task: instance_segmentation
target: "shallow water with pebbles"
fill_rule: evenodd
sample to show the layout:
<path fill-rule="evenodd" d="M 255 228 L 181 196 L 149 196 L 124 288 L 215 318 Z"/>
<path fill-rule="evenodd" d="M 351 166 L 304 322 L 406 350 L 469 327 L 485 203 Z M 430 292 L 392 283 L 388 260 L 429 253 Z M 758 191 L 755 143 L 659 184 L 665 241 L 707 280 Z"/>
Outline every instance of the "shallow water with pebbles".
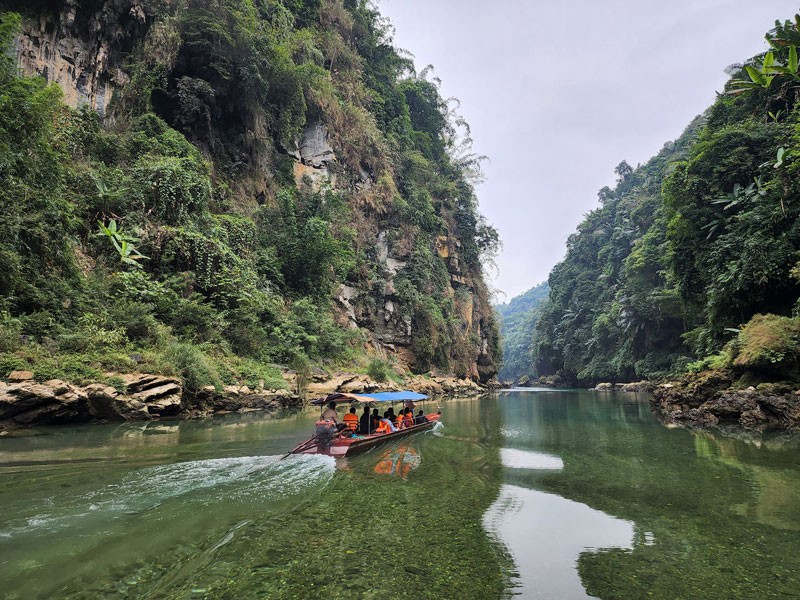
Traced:
<path fill-rule="evenodd" d="M 443 426 L 339 462 L 323 456 L 281 456 L 313 429 L 314 410 L 274 417 L 259 412 L 198 421 L 92 426 L 38 430 L 39 435 L 0 440 L 0 587 L 5 598 L 469 598 L 698 597 L 790 597 L 800 586 L 794 559 L 800 552 L 800 443 L 786 435 L 746 440 L 662 427 L 650 414 L 646 398 L 628 394 L 516 390 L 481 399 L 452 399 L 443 403 Z"/>

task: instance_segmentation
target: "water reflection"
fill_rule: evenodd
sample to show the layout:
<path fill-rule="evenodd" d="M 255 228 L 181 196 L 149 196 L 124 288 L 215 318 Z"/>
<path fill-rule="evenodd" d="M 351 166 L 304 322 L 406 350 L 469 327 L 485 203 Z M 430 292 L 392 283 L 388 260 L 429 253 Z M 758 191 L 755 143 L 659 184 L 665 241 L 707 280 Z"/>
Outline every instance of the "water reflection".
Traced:
<path fill-rule="evenodd" d="M 527 467 L 519 457 L 529 455 L 504 453 L 504 491 L 487 516 L 517 561 L 520 594 L 527 597 L 676 598 L 734 598 L 794 597 L 800 586 L 800 576 L 793 558 L 800 553 L 800 501 L 800 455 L 796 438 L 738 439 L 707 433 L 664 428 L 651 415 L 645 398 L 624 394 L 596 394 L 581 391 L 540 393 L 523 392 L 501 393 L 499 400 L 505 448 L 535 456 Z M 545 546 L 555 555 L 568 547 L 574 558 L 568 560 L 562 552 L 554 577 L 545 574 L 554 568 L 542 557 L 529 561 Z M 541 455 L 560 458 L 562 469 L 542 469 Z M 587 543 L 579 540 L 587 526 L 595 538 Z M 576 575 L 581 579 L 581 593 L 574 588 Z M 581 524 L 581 514 L 595 520 Z"/>
<path fill-rule="evenodd" d="M 560 598 L 588 598 L 576 568 L 577 559 L 585 552 L 603 548 L 632 549 L 634 533 L 633 523 L 614 518 L 580 503 L 565 499 L 556 495 L 507 484 L 502 486 L 499 498 L 487 512 L 484 519 L 485 527 L 503 541 L 513 556 L 517 571 L 514 578 L 515 594 L 523 598 L 555 599 Z"/>
<path fill-rule="evenodd" d="M 278 457 L 310 433 L 318 409 L 276 420 L 253 414 L 200 421 L 51 429 L 36 437 L 0 441 L 0 471 L 5 485 L 0 488 L 0 587 L 7 598 L 207 598 L 408 597 L 483 599 L 501 597 L 510 565 L 481 526 L 481 518 L 500 490 L 499 415 L 494 400 L 448 402 L 445 426 L 351 458 L 337 465 L 328 457 Z"/>
<path fill-rule="evenodd" d="M 539 452 L 525 451 L 517 449 L 507 448 L 503 448 L 500 452 L 501 461 L 504 467 L 508 468 L 529 469 L 560 470 L 564 467 L 563 462 L 559 457 Z"/>
<path fill-rule="evenodd" d="M 507 585 L 517 583 L 516 592 L 529 597 L 672 598 L 747 598 L 796 597 L 800 582 L 795 556 L 800 555 L 800 445 L 786 436 L 746 440 L 665 428 L 652 418 L 646 402 L 634 396 L 571 391 L 523 392 L 443 403 L 444 426 L 341 462 L 335 468 L 322 457 L 296 457 L 278 462 L 277 458 L 309 434 L 318 410 L 275 419 L 251 413 L 201 421 L 52 429 L 32 438 L 0 439 L 0 587 L 7 598 L 231 598 L 380 597 L 485 599 L 502 597 Z M 389 474 L 375 468 L 388 459 Z"/>

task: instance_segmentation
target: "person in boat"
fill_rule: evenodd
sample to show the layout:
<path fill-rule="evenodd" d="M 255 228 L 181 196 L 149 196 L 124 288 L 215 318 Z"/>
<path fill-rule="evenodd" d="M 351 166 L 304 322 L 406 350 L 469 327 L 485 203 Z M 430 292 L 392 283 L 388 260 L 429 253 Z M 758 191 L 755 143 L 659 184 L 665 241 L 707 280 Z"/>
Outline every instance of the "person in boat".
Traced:
<path fill-rule="evenodd" d="M 418 412 L 418 413 L 414 419 L 414 423 L 415 425 L 419 425 L 427 422 L 428 420 L 424 413 L 422 409 L 421 408 Z"/>
<path fill-rule="evenodd" d="M 315 436 L 318 447 L 318 453 L 323 454 L 329 454 L 332 442 L 337 430 L 336 425 L 331 419 L 320 418 L 316 423 Z"/>
<path fill-rule="evenodd" d="M 387 429 L 388 427 L 388 432 L 393 432 L 397 431 L 397 429 L 393 422 L 388 418 L 385 417 L 380 420 L 386 425 Z"/>
<path fill-rule="evenodd" d="M 393 422 L 396 420 L 396 415 L 394 414 L 394 410 L 393 406 L 390 406 L 384 413 L 383 417 Z"/>
<path fill-rule="evenodd" d="M 353 433 L 357 433 L 359 426 L 359 419 L 356 413 L 355 407 L 351 407 L 348 413 L 344 415 L 343 420 L 346 426 L 347 430 Z"/>
<path fill-rule="evenodd" d="M 405 428 L 404 414 L 403 415 L 402 409 L 397 416 L 395 418 L 395 425 L 397 430 L 400 430 Z"/>
<path fill-rule="evenodd" d="M 363 435 L 368 435 L 371 431 L 372 427 L 371 426 L 372 420 L 371 418 L 369 406 L 365 404 L 364 411 L 360 418 L 359 433 Z"/>
<path fill-rule="evenodd" d="M 389 423 L 387 419 L 380 418 L 376 418 L 375 421 L 376 425 L 375 432 L 377 434 L 384 434 L 392 432 L 389 427 Z"/>
<path fill-rule="evenodd" d="M 411 408 L 405 408 L 403 411 L 403 418 L 405 427 L 411 427 L 415 424 L 414 419 L 413 412 Z"/>
<path fill-rule="evenodd" d="M 346 424 L 339 420 L 338 414 L 336 410 L 336 403 L 332 401 L 328 403 L 328 408 L 322 413 L 321 420 L 332 421 L 335 427 L 335 431 L 340 431 L 346 428 Z"/>

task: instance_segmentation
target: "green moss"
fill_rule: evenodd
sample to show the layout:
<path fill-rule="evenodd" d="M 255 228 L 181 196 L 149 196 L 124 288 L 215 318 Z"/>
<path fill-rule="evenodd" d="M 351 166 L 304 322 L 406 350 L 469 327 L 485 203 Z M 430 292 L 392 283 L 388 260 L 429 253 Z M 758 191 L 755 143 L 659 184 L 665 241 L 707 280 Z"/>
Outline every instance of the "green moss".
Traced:
<path fill-rule="evenodd" d="M 774 315 L 759 315 L 754 316 L 739 333 L 737 342 L 734 346 L 735 354 L 733 361 L 733 366 L 744 369 L 768 370 L 783 374 L 796 370 L 800 353 L 800 318 L 791 318 Z"/>

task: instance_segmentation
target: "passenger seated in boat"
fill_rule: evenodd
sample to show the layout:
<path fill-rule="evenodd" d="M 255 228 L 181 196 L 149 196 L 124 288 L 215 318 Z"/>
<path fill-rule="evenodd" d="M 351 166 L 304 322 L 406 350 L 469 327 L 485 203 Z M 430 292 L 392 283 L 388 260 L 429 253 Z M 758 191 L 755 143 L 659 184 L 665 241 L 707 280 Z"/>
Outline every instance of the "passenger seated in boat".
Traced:
<path fill-rule="evenodd" d="M 413 414 L 412 409 L 407 408 L 403 410 L 403 416 L 404 423 L 406 427 L 410 427 L 414 425 L 414 418 Z"/>
<path fill-rule="evenodd" d="M 358 431 L 359 423 L 359 419 L 356 413 L 355 407 L 351 407 L 349 412 L 343 416 L 343 420 L 347 428 L 350 432 L 355 433 Z"/>
<path fill-rule="evenodd" d="M 376 418 L 375 421 L 376 424 L 375 433 L 379 434 L 383 434 L 390 433 L 390 429 L 387 420 L 380 418 Z"/>
<path fill-rule="evenodd" d="M 393 422 L 396 420 L 396 416 L 394 413 L 394 409 L 393 407 L 389 407 L 384 413 L 383 417 Z"/>
<path fill-rule="evenodd" d="M 372 427 L 371 428 L 372 421 L 370 413 L 369 406 L 365 405 L 363 414 L 361 415 L 360 420 L 359 433 L 363 435 L 367 435 L 371 433 Z"/>
<path fill-rule="evenodd" d="M 390 419 L 384 417 L 380 421 L 385 424 L 388 429 L 388 432 L 393 432 L 397 431 L 397 429 L 394 424 Z"/>
<path fill-rule="evenodd" d="M 418 412 L 418 413 L 414 419 L 414 424 L 417 425 L 422 424 L 428 421 L 428 419 L 426 418 L 422 409 L 421 408 Z"/>
<path fill-rule="evenodd" d="M 396 429 L 400 430 L 405 428 L 405 424 L 404 415 L 401 409 L 401 412 L 397 415 L 395 419 L 395 423 Z"/>

